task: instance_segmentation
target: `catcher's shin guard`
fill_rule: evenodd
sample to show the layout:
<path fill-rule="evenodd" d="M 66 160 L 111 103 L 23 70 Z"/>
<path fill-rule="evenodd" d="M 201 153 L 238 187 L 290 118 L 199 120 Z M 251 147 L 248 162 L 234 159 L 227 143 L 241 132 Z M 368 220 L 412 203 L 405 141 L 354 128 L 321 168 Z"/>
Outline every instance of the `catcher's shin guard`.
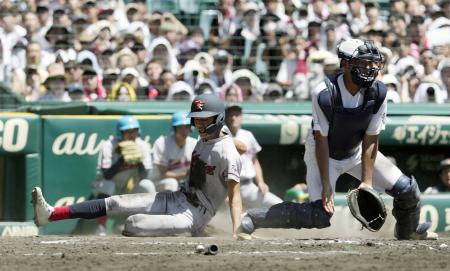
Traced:
<path fill-rule="evenodd" d="M 258 228 L 324 228 L 330 226 L 331 215 L 325 211 L 322 205 L 322 201 L 319 200 L 314 202 L 301 203 L 285 202 L 274 205 L 270 208 L 250 209 L 248 210 L 246 215 L 242 218 L 240 228 L 241 231 L 249 234 Z"/>
<path fill-rule="evenodd" d="M 411 239 L 414 234 L 417 233 L 421 234 L 427 231 L 431 224 L 425 223 L 419 226 L 420 210 L 420 191 L 417 183 L 413 176 L 412 178 L 402 175 L 396 182 L 391 190 L 386 190 L 386 193 L 390 195 L 394 198 L 392 215 L 396 218 L 397 222 L 395 228 L 395 237 L 400 240 Z"/>

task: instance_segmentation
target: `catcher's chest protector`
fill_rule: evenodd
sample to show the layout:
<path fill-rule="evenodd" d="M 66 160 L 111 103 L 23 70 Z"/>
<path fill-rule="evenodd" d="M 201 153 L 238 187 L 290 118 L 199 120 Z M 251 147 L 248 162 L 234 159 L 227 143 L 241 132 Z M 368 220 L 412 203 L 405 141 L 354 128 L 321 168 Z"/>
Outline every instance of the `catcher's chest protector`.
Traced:
<path fill-rule="evenodd" d="M 386 89 L 383 84 L 376 81 L 371 86 L 364 91 L 364 99 L 362 104 L 355 108 L 344 108 L 342 102 L 341 91 L 337 82 L 337 76 L 332 82 L 325 78 L 327 89 L 323 90 L 318 96 L 318 103 L 321 109 L 324 113 L 329 123 L 329 129 L 328 138 L 330 157 L 337 160 L 341 160 L 350 157 L 356 153 L 372 118 L 373 114 L 377 112 L 381 106 L 386 95 Z"/>

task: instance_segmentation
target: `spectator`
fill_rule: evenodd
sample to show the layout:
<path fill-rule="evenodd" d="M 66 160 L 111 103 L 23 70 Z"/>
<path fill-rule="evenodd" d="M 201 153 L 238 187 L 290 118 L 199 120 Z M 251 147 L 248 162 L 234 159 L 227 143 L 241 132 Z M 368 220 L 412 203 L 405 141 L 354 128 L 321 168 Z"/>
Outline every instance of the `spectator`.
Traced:
<path fill-rule="evenodd" d="M 158 37 L 151 42 L 149 49 L 149 58 L 153 60 L 153 59 L 158 60 L 162 63 L 164 70 L 168 70 L 175 74 L 178 72 L 179 66 L 178 62 L 176 58 L 176 54 L 172 46 L 166 38 L 162 37 Z"/>
<path fill-rule="evenodd" d="M 46 90 L 45 94 L 39 99 L 42 101 L 53 101 L 70 102 L 71 100 L 68 94 L 65 89 L 65 76 L 63 64 L 59 63 L 55 63 L 48 66 L 48 76 L 44 83 Z"/>
<path fill-rule="evenodd" d="M 137 97 L 136 90 L 129 84 L 125 82 L 118 82 L 113 88 L 111 92 L 110 96 L 108 96 L 108 101 L 129 102 L 133 102 L 137 101 Z"/>
<path fill-rule="evenodd" d="M 236 56 L 240 56 L 235 58 L 235 65 L 240 68 L 252 68 L 256 61 L 256 51 L 257 47 L 262 41 L 260 33 L 260 13 L 258 5 L 254 2 L 248 2 L 243 5 L 242 12 L 242 20 L 241 27 L 237 29 L 231 40 L 231 47 L 232 53 Z"/>
<path fill-rule="evenodd" d="M 444 91 L 446 91 L 446 101 L 447 103 L 450 102 L 450 58 L 446 58 L 442 60 L 441 60 L 438 66 L 438 70 L 440 74 L 441 83 L 443 87 Z"/>
<path fill-rule="evenodd" d="M 82 82 L 82 83 L 84 90 L 86 100 L 91 101 L 97 101 L 105 99 L 106 95 L 106 94 L 99 83 L 99 79 L 97 73 L 92 67 L 88 65 L 83 67 Z"/>
<path fill-rule="evenodd" d="M 66 80 L 67 84 L 78 83 L 82 83 L 83 71 L 79 64 L 74 60 L 70 60 L 64 64 L 64 67 L 66 76 Z"/>
<path fill-rule="evenodd" d="M 148 85 L 146 89 L 145 94 L 149 99 L 154 99 L 161 95 L 160 89 L 161 87 L 161 75 L 163 71 L 163 69 L 160 61 L 158 60 L 152 60 L 147 63 L 145 70 L 146 74 L 146 78 L 148 82 Z"/>
<path fill-rule="evenodd" d="M 214 56 L 214 69 L 210 75 L 209 74 L 209 78 L 218 86 L 221 86 L 225 84 L 229 84 L 231 81 L 231 77 L 232 73 L 231 68 L 231 58 L 228 52 L 224 50 L 218 50 Z"/>
<path fill-rule="evenodd" d="M 119 51 L 116 55 L 117 62 L 117 66 L 119 69 L 132 68 L 136 67 L 138 63 L 138 59 L 136 55 L 128 48 L 123 48 L 123 49 Z"/>
<path fill-rule="evenodd" d="M 258 102 L 263 100 L 261 95 L 262 89 L 261 82 L 259 78 L 255 74 L 249 70 L 245 69 L 241 69 L 233 72 L 232 77 L 232 82 L 236 84 L 241 88 L 243 96 L 243 101 Z"/>
<path fill-rule="evenodd" d="M 186 101 L 190 101 L 195 97 L 194 92 L 191 86 L 185 82 L 183 81 L 176 81 L 178 82 L 173 83 L 168 91 L 167 100 Z"/>
<path fill-rule="evenodd" d="M 394 75 L 389 74 L 385 74 L 381 79 L 381 80 L 385 85 L 387 89 L 386 98 L 387 102 L 397 103 L 401 103 L 401 100 L 399 92 L 400 90 L 400 84 L 399 82 Z"/>
<path fill-rule="evenodd" d="M 68 94 L 71 99 L 71 101 L 80 101 L 84 102 L 87 101 L 87 100 L 84 94 L 83 85 L 77 82 L 75 82 L 68 85 L 67 90 Z"/>
<path fill-rule="evenodd" d="M 442 160 L 440 163 L 440 182 L 435 186 L 429 187 L 423 192 L 426 194 L 436 194 L 442 192 L 450 192 L 450 158 L 449 158 Z"/>
<path fill-rule="evenodd" d="M 169 71 L 163 71 L 161 75 L 161 85 L 159 91 L 160 91 L 158 97 L 157 95 L 157 99 L 167 99 L 168 94 L 171 87 L 176 81 L 176 78 L 174 74 Z"/>
<path fill-rule="evenodd" d="M 238 103 L 242 103 L 243 101 L 243 97 L 241 88 L 236 84 L 232 83 L 234 84 L 226 84 L 222 86 L 220 90 L 219 95 L 228 105 L 232 105 Z"/>
<path fill-rule="evenodd" d="M 102 81 L 102 86 L 105 91 L 107 97 L 110 97 L 112 92 L 113 87 L 118 83 L 118 81 L 120 74 L 120 70 L 117 68 L 112 68 L 104 70 Z"/>

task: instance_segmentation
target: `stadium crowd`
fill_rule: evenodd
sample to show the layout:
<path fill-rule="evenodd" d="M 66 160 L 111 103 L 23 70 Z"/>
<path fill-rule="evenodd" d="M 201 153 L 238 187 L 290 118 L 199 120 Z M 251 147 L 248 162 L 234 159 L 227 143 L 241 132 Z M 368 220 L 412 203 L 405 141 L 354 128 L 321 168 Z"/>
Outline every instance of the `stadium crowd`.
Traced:
<path fill-rule="evenodd" d="M 395 103 L 426 102 L 442 103 L 449 102 L 450 84 L 450 0 L 394 0 L 390 1 L 336 0 L 259 0 L 208 0 L 209 5 L 200 5 L 207 0 L 161 1 L 100 1 L 48 0 L 0 1 L 0 80 L 27 101 L 47 100 L 68 102 L 77 101 L 189 100 L 199 93 L 215 93 L 228 102 L 263 101 L 289 101 L 308 100 L 314 87 L 327 76 L 331 76 L 339 70 L 340 63 L 336 55 L 336 45 L 342 40 L 353 37 L 372 40 L 381 49 L 385 64 L 378 78 L 388 86 L 388 100 Z"/>

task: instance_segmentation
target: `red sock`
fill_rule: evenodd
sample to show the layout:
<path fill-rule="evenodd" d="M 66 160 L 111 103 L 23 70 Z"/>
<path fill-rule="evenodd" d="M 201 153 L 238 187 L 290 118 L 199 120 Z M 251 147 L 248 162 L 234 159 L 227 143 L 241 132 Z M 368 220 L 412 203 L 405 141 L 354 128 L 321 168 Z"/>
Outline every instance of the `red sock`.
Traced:
<path fill-rule="evenodd" d="M 61 206 L 59 207 L 55 207 L 53 212 L 52 213 L 49 218 L 50 221 L 54 221 L 68 219 L 70 218 L 70 210 L 69 206 Z"/>
<path fill-rule="evenodd" d="M 104 225 L 105 227 L 108 218 L 106 217 L 108 216 L 100 216 L 102 217 L 98 217 L 97 220 L 97 224 L 102 225 Z"/>

